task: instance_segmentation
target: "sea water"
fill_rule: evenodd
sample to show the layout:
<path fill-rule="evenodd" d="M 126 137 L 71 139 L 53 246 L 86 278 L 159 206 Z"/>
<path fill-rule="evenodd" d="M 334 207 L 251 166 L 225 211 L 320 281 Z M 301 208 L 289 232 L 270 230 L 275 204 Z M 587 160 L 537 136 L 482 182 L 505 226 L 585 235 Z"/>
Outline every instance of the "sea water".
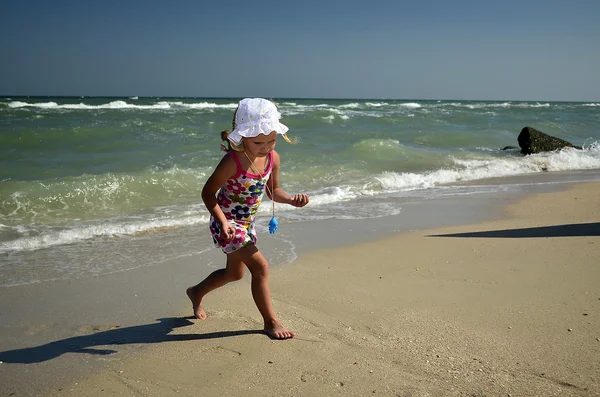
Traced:
<path fill-rule="evenodd" d="M 206 255 L 206 268 L 223 265 L 213 260 L 213 245 L 208 230 L 209 214 L 201 200 L 202 186 L 224 153 L 220 151 L 220 131 L 231 128 L 231 118 L 240 98 L 162 98 L 0 97 L 0 286 L 4 287 L 59 279 L 94 276 L 162 263 L 181 256 Z M 293 242 L 286 240 L 286 229 L 302 229 L 302 222 L 369 220 L 401 215 L 407 204 L 416 200 L 492 193 L 507 188 L 503 183 L 481 183 L 477 181 L 545 173 L 556 174 L 600 169 L 600 103 L 478 101 L 275 99 L 295 146 L 279 138 L 277 148 L 282 158 L 280 182 L 288 193 L 304 192 L 312 196 L 309 206 L 299 209 L 277 203 L 274 208 L 281 227 L 272 237 L 266 231 L 272 208 L 267 198 L 257 220 L 260 241 L 273 245 L 271 264 L 293 262 Z M 583 150 L 567 149 L 560 152 L 521 156 L 516 137 L 526 125 L 583 147 Z"/>

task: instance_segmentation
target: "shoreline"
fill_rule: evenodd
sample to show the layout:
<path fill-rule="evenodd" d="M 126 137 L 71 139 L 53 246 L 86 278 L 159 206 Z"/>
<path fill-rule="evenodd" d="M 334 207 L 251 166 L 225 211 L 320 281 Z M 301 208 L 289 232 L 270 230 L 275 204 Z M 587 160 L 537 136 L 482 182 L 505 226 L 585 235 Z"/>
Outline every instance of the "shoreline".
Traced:
<path fill-rule="evenodd" d="M 497 207 L 498 213 L 484 221 L 412 231 L 399 231 L 388 237 L 376 236 L 369 242 L 369 226 L 346 248 L 303 250 L 311 242 L 297 241 L 299 257 L 291 266 L 274 266 L 271 281 L 275 306 L 284 323 L 300 335 L 292 341 L 274 342 L 260 334 L 261 321 L 249 295 L 249 276 L 206 297 L 209 319 L 203 322 L 187 319 L 192 311 L 184 291 L 198 272 L 196 258 L 183 258 L 141 270 L 88 279 L 2 290 L 3 302 L 10 302 L 12 313 L 4 312 L 10 326 L 4 325 L 2 379 L 18 396 L 28 392 L 15 382 L 26 370 L 35 380 L 29 390 L 31 395 L 100 395 L 100 388 L 121 395 L 170 395 L 176 392 L 193 395 L 198 375 L 207 395 L 219 391 L 221 395 L 260 394 L 260 388 L 273 388 L 281 394 L 330 394 L 361 395 L 373 393 L 365 385 L 374 385 L 379 394 L 407 392 L 411 395 L 456 395 L 460 392 L 534 392 L 591 395 L 600 391 L 597 379 L 600 345 L 592 331 L 599 329 L 600 297 L 591 296 L 600 278 L 592 262 L 600 256 L 597 222 L 600 218 L 596 196 L 600 183 L 577 183 L 556 191 L 513 196 L 481 204 Z M 53 302 L 35 303 L 33 296 L 76 300 L 76 304 L 47 311 Z M 229 381 L 213 384 L 217 379 L 244 379 L 250 390 Z M 18 360 L 28 356 L 32 364 L 12 364 L 6 357 Z M 150 314 L 176 315 L 153 323 Z M 91 313 L 81 312 L 100 303 L 101 307 Z M 579 314 L 566 314 L 559 309 L 579 310 Z M 7 354 L 9 344 L 15 349 L 30 349 Z M 558 262 L 567 260 L 576 262 L 572 268 Z M 60 298 L 56 287 L 69 287 Z M 572 206 L 574 194 L 580 195 L 576 206 Z M 37 326 L 27 326 L 28 320 L 36 319 Z M 301 230 L 305 235 L 316 236 L 313 231 Z M 489 234 L 500 229 L 504 237 Z M 574 222 L 581 224 L 578 228 L 566 227 Z M 555 351 L 543 345 L 548 340 Z M 533 353 L 527 358 L 521 350 Z"/>
<path fill-rule="evenodd" d="M 351 245 L 374 240 L 395 233 L 428 228 L 477 222 L 499 216 L 498 208 L 525 195 L 562 189 L 570 184 L 600 180 L 600 170 L 589 170 L 578 172 L 557 172 L 478 180 L 376 197 L 364 196 L 333 208 L 317 210 L 312 217 L 296 219 L 291 213 L 278 213 L 280 227 L 276 235 L 267 234 L 267 224 L 271 217 L 263 214 L 257 218 L 258 244 L 273 267 L 293 263 L 300 253 L 329 247 Z M 2 278 L 1 288 L 88 278 L 132 271 L 139 267 L 161 266 L 187 256 L 198 258 L 204 265 L 204 274 L 222 264 L 223 257 L 219 250 L 214 249 L 207 224 L 200 223 L 191 225 L 157 229 L 151 233 L 92 238 L 68 244 L 3 254 L 0 263 Z"/>

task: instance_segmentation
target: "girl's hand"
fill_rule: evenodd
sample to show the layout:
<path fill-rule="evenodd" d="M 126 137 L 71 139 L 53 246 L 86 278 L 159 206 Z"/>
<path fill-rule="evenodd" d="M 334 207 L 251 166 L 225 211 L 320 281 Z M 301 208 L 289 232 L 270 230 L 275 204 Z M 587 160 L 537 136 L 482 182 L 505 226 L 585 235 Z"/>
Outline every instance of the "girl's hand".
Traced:
<path fill-rule="evenodd" d="M 229 242 L 233 240 L 235 236 L 236 229 L 228 222 L 224 222 L 226 223 L 221 224 L 221 238 Z"/>
<path fill-rule="evenodd" d="M 309 203 L 310 197 L 306 194 L 297 194 L 295 195 L 290 197 L 290 205 L 297 207 L 302 207 Z"/>

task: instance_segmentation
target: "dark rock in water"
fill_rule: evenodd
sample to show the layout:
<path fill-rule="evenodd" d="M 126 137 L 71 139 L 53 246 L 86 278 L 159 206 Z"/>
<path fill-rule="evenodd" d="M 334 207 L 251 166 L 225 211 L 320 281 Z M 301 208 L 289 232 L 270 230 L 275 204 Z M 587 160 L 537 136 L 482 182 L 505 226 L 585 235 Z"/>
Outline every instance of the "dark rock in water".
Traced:
<path fill-rule="evenodd" d="M 519 149 L 519 147 L 515 146 L 506 146 L 504 147 L 500 150 L 504 150 L 502 151 L 506 150 Z"/>
<path fill-rule="evenodd" d="M 568 142 L 558 138 L 542 133 L 542 132 L 530 127 L 524 127 L 521 131 L 518 137 L 518 142 L 521 149 L 521 153 L 526 155 L 529 154 L 558 150 L 567 147 L 571 147 L 581 149 L 581 147 L 575 146 Z"/>

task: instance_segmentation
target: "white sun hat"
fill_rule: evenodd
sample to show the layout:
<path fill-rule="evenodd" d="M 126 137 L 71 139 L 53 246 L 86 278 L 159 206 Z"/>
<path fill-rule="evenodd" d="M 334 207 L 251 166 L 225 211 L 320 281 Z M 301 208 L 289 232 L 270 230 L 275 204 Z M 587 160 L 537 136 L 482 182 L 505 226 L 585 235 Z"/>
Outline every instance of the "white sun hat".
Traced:
<path fill-rule="evenodd" d="M 248 138 L 252 138 L 261 134 L 268 135 L 274 131 L 278 134 L 284 135 L 290 128 L 279 122 L 281 115 L 274 104 L 266 99 L 258 98 L 247 98 L 240 101 L 235 116 L 235 128 L 228 136 L 229 140 L 236 145 L 240 145 L 242 137 Z"/>

